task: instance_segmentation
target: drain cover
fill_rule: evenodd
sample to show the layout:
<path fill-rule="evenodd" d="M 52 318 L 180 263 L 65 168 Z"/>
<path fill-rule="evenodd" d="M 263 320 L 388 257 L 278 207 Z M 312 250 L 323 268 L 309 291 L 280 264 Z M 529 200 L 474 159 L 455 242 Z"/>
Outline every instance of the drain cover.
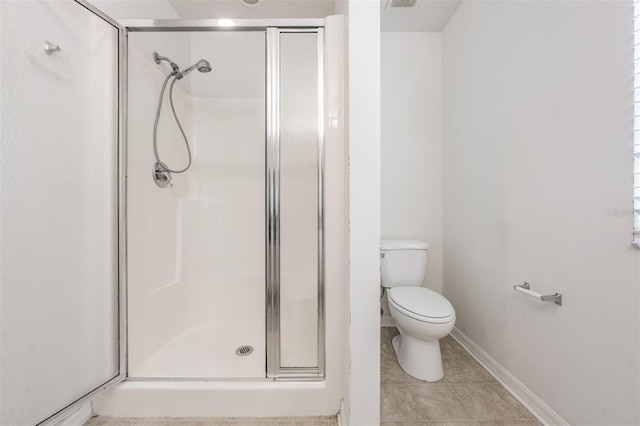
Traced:
<path fill-rule="evenodd" d="M 236 355 L 241 356 L 246 356 L 250 355 L 253 351 L 254 350 L 252 346 L 246 345 L 242 346 L 240 346 L 240 347 L 236 349 Z"/>

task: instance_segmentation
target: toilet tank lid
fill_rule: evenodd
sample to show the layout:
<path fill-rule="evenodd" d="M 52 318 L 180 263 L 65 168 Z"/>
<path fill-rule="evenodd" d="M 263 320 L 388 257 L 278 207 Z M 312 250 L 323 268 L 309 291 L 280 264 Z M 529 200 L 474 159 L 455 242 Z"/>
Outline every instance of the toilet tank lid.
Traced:
<path fill-rule="evenodd" d="M 382 239 L 381 242 L 381 250 L 428 250 L 430 246 L 428 243 L 419 240 L 403 239 Z"/>

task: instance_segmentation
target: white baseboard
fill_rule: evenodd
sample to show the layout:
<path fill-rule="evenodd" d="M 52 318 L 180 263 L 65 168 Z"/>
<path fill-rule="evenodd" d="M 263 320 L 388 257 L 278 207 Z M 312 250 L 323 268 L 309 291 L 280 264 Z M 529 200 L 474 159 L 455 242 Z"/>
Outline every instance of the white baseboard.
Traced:
<path fill-rule="evenodd" d="M 450 335 L 456 340 L 491 374 L 543 424 L 547 425 L 570 426 L 567 422 L 503 367 L 456 327 Z"/>
<path fill-rule="evenodd" d="M 338 413 L 337 414 L 338 426 L 348 426 L 348 422 L 346 413 L 346 409 L 344 403 L 344 399 L 342 399 L 340 404 L 340 408 Z"/>
<path fill-rule="evenodd" d="M 55 426 L 82 426 L 93 416 L 93 412 L 92 407 L 90 402 L 88 402 L 54 423 Z"/>
<path fill-rule="evenodd" d="M 389 327 L 396 326 L 396 324 L 392 317 L 390 316 L 382 316 L 380 320 L 380 326 L 383 327 Z"/>

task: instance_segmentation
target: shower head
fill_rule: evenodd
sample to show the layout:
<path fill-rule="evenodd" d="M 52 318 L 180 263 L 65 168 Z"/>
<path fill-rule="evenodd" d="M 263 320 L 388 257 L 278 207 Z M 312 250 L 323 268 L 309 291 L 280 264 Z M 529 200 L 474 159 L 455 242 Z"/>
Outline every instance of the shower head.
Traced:
<path fill-rule="evenodd" d="M 196 63 L 190 66 L 183 71 L 177 73 L 175 78 L 180 79 L 184 77 L 189 73 L 195 69 L 196 69 L 200 72 L 205 73 L 211 72 L 212 68 L 210 64 L 207 60 L 201 59 Z"/>
<path fill-rule="evenodd" d="M 210 64 L 207 60 L 201 59 L 196 64 L 197 70 L 203 73 L 207 73 L 211 71 L 212 69 L 211 65 Z"/>

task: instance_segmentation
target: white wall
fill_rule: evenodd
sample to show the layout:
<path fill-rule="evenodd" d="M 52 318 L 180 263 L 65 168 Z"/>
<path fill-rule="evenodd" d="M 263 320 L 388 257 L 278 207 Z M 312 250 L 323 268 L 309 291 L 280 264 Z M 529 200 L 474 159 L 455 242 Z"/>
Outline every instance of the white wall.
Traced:
<path fill-rule="evenodd" d="M 349 155 L 349 212 L 350 230 L 349 243 L 350 277 L 349 287 L 350 319 L 349 341 L 350 357 L 349 396 L 350 424 L 367 426 L 379 424 L 379 341 L 380 337 L 379 291 L 380 187 L 380 10 L 377 1 L 361 0 L 349 0 L 346 23 L 348 43 L 348 133 Z"/>
<path fill-rule="evenodd" d="M 343 16 L 336 15 L 325 18 L 325 107 L 324 116 L 326 124 L 325 129 L 325 254 L 328 267 L 325 271 L 326 289 L 327 315 L 326 319 L 327 341 L 327 376 L 333 383 L 333 396 L 339 404 L 338 409 L 341 409 L 340 400 L 344 399 L 348 378 L 344 376 L 348 368 L 348 359 L 345 355 L 345 343 L 348 333 L 348 282 L 349 278 L 348 245 L 349 232 L 348 227 L 348 151 L 345 141 L 345 51 L 344 40 L 345 36 Z"/>
<path fill-rule="evenodd" d="M 442 293 L 442 60 L 442 38 L 440 33 L 416 32 L 383 32 L 381 41 L 382 123 L 382 238 L 395 238 L 418 239 L 429 243 L 428 266 L 424 286 Z"/>
<path fill-rule="evenodd" d="M 457 327 L 570 424 L 639 424 L 639 251 L 630 247 L 632 180 L 632 8 L 628 2 L 464 2 L 443 34 L 444 70 L 444 233 L 445 239 L 444 290 L 457 312 Z M 564 306 L 538 302 L 512 291 L 512 285 L 528 281 L 534 290 L 544 293 L 562 292 Z"/>
<path fill-rule="evenodd" d="M 90 3 L 110 17 L 117 20 L 124 19 L 165 19 L 180 18 L 171 3 L 167 0 L 88 0 Z"/>
<path fill-rule="evenodd" d="M 327 37 L 327 46 L 336 45 L 332 51 L 336 54 L 326 60 L 335 62 L 335 72 L 342 78 L 334 80 L 335 86 L 325 88 L 330 91 L 335 90 L 337 107 L 335 113 L 337 127 L 334 131 L 343 142 L 341 152 L 343 160 L 343 172 L 345 177 L 342 182 L 343 222 L 345 232 L 341 245 L 345 262 L 342 274 L 344 285 L 341 291 L 343 299 L 342 321 L 341 328 L 343 330 L 340 356 L 343 361 L 341 374 L 342 378 L 342 399 L 338 415 L 341 424 L 350 425 L 350 405 L 351 379 L 350 375 L 351 363 L 350 344 L 351 338 L 350 309 L 350 268 L 348 256 L 350 252 L 349 213 L 349 147 L 348 140 L 349 136 L 348 115 L 348 83 L 349 67 L 348 53 L 349 39 L 348 35 L 349 9 L 349 0 L 336 0 L 335 5 L 335 16 L 328 18 L 327 23 L 331 23 L 334 29 Z M 329 62 L 324 65 L 328 66 Z"/>

